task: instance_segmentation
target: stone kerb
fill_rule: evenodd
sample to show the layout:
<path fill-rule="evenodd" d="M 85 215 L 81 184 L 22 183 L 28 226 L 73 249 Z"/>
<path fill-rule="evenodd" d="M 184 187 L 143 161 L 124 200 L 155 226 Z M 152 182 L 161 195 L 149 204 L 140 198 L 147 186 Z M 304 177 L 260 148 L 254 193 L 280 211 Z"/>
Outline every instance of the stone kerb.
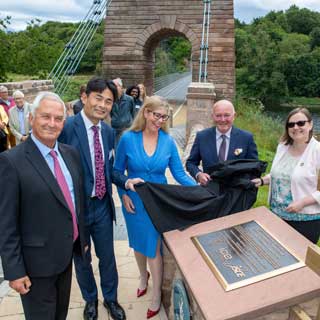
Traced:
<path fill-rule="evenodd" d="M 15 90 L 19 90 L 23 92 L 25 96 L 26 101 L 31 102 L 32 102 L 37 94 L 42 91 L 54 91 L 54 86 L 52 80 L 27 80 L 29 81 L 14 82 L 0 83 L 0 85 L 5 85 L 8 89 L 10 97 L 11 96 Z"/>

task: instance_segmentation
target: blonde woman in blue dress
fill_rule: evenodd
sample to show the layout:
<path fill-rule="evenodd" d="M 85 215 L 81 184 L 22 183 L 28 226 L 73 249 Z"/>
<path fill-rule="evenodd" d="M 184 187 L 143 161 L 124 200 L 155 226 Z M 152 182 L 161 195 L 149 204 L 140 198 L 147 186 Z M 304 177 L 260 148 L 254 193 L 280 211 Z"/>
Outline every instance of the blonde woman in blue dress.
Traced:
<path fill-rule="evenodd" d="M 269 195 L 271 211 L 280 217 L 295 229 L 311 241 L 317 243 L 320 233 L 320 192 L 318 187 L 320 164 L 320 143 L 313 136 L 313 123 L 311 115 L 306 108 L 296 108 L 289 113 L 285 123 L 285 131 L 282 137 L 275 156 L 270 173 L 262 178 L 254 179 L 253 181 L 257 187 L 263 185 L 270 184 Z"/>
<path fill-rule="evenodd" d="M 169 119 L 167 103 L 158 96 L 147 97 L 144 104 L 139 111 L 131 127 L 120 139 L 116 154 L 114 170 L 124 174 L 126 170 L 129 177 L 139 177 L 146 181 L 167 184 L 165 173 L 168 166 L 176 181 L 183 185 L 195 185 L 194 180 L 186 174 L 182 165 L 174 140 L 168 133 L 168 125 L 167 120 Z M 151 304 L 147 312 L 147 319 L 151 318 L 159 312 L 161 301 L 162 268 L 161 241 L 161 237 L 154 227 L 148 215 L 140 198 L 137 193 L 127 190 L 119 189 L 119 194 L 122 200 L 124 217 L 126 222 L 129 240 L 129 246 L 134 249 L 135 256 L 140 274 L 140 282 L 137 292 L 137 297 L 141 297 L 147 292 L 149 273 L 147 270 L 147 261 L 149 266 L 153 282 L 153 291 Z"/>

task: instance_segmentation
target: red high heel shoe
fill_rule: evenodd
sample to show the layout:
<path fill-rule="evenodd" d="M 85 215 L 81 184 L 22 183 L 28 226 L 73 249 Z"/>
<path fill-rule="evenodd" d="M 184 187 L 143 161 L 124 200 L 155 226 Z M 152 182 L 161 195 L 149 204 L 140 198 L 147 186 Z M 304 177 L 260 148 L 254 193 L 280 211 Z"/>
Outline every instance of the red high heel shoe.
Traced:
<path fill-rule="evenodd" d="M 157 309 L 159 310 L 154 311 L 150 309 L 147 310 L 147 319 L 149 319 L 153 317 L 159 313 L 161 306 Z"/>
<path fill-rule="evenodd" d="M 142 289 L 139 289 L 138 287 L 137 292 L 137 298 L 138 298 L 146 294 L 147 292 L 148 285 L 148 281 L 150 277 L 150 274 L 147 270 L 147 279 L 146 288 Z"/>

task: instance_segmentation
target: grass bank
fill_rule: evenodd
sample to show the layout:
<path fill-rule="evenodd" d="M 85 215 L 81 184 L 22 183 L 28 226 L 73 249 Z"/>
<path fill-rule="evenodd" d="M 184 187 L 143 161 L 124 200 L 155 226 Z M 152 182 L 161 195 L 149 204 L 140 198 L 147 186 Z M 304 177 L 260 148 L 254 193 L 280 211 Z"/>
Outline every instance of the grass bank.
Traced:
<path fill-rule="evenodd" d="M 279 139 L 282 133 L 282 125 L 279 120 L 271 117 L 264 113 L 263 106 L 258 103 L 259 102 L 243 99 L 236 99 L 236 108 L 237 116 L 234 124 L 238 127 L 251 132 L 254 134 L 254 138 L 257 145 L 260 160 L 267 161 L 268 165 L 267 172 L 269 172 Z M 268 206 L 267 202 L 268 194 L 268 186 L 259 188 L 258 197 L 255 206 Z"/>

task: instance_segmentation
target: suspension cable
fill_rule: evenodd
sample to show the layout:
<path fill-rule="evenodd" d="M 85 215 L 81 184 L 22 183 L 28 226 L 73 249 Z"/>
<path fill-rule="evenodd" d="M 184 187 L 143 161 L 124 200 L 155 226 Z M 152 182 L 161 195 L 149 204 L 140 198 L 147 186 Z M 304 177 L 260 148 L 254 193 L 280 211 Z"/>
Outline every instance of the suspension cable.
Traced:
<path fill-rule="evenodd" d="M 202 33 L 200 50 L 199 69 L 199 82 L 206 82 L 207 80 L 207 68 L 208 62 L 209 40 L 210 21 L 211 11 L 211 0 L 203 0 L 204 6 L 203 18 Z"/>
<path fill-rule="evenodd" d="M 102 20 L 105 16 L 107 10 L 112 0 L 94 0 L 92 5 L 85 17 L 80 23 L 76 31 L 69 42 L 66 44 L 64 49 L 49 75 L 49 79 L 53 80 L 55 87 L 55 92 L 61 95 L 66 89 L 70 82 L 71 78 L 75 73 L 85 53 L 88 48 L 93 37 Z"/>

